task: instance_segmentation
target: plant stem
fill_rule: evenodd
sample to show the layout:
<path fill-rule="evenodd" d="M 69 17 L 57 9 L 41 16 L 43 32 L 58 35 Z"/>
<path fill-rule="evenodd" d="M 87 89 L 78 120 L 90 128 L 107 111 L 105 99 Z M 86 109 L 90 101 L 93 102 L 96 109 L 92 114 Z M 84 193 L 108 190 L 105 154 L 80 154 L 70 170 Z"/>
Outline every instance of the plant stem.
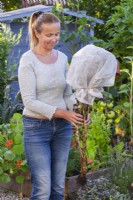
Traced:
<path fill-rule="evenodd" d="M 131 82 L 130 95 L 130 122 L 131 136 L 131 143 L 133 143 L 133 119 L 132 112 L 132 108 L 133 102 L 132 104 L 133 94 L 133 62 L 130 64 L 132 64 L 131 75 Z"/>
<path fill-rule="evenodd" d="M 81 149 L 80 153 L 81 167 L 80 174 L 78 180 L 80 183 L 85 184 L 86 184 L 86 180 L 87 166 L 86 148 L 87 134 L 87 125 L 85 124 L 85 120 L 87 120 L 89 109 L 90 108 L 89 105 L 83 104 L 79 102 L 78 101 L 79 109 L 79 113 L 83 116 L 84 122 L 83 127 L 82 125 L 82 130 L 80 132 L 80 138 L 81 144 L 80 151 Z"/>
<path fill-rule="evenodd" d="M 20 187 L 20 191 L 19 196 L 20 200 L 22 200 L 23 196 L 22 190 L 23 184 L 21 184 Z"/>

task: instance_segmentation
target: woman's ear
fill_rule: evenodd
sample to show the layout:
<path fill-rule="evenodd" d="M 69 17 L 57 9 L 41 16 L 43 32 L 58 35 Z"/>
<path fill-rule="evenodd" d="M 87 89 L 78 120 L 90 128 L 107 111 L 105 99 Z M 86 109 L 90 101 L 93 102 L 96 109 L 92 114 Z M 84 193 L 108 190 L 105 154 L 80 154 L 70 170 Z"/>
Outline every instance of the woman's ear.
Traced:
<path fill-rule="evenodd" d="M 39 38 L 40 33 L 39 33 L 35 30 L 34 32 L 36 37 Z"/>

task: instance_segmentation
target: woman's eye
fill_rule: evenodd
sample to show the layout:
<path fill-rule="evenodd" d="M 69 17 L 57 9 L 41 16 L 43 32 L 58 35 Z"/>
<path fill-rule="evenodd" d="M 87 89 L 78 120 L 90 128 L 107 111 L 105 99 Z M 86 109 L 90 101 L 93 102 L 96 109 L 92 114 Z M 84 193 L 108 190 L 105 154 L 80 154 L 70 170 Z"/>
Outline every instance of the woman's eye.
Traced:
<path fill-rule="evenodd" d="M 60 34 L 61 33 L 57 33 L 56 36 L 59 36 Z"/>
<path fill-rule="evenodd" d="M 45 36 L 49 37 L 52 37 L 54 35 L 52 34 L 49 34 Z M 55 33 L 55 36 L 59 36 L 60 34 L 61 33 L 57 33 L 56 35 Z"/>

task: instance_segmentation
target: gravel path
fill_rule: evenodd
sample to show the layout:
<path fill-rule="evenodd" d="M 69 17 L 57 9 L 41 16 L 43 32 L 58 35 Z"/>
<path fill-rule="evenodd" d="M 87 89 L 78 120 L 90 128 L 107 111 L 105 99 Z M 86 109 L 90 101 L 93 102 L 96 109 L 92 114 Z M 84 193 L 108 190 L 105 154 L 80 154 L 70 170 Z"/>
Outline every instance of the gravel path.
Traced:
<path fill-rule="evenodd" d="M 0 200 L 20 200 L 18 193 L 16 193 L 11 191 L 5 190 L 7 189 L 0 188 Z M 23 198 L 23 200 L 29 200 L 29 198 L 25 198 L 27 197 Z"/>

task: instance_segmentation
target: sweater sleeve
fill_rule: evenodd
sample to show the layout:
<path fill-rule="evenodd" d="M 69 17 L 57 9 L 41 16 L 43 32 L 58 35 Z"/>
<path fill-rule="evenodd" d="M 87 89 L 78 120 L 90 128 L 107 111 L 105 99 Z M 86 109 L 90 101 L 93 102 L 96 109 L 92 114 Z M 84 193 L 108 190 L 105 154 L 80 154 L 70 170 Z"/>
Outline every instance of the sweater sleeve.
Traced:
<path fill-rule="evenodd" d="M 73 110 L 73 105 L 77 103 L 75 102 L 77 102 L 73 93 L 72 90 L 71 86 L 67 83 L 66 86 L 64 93 L 64 98 L 66 105 L 68 109 L 69 110 Z M 68 64 L 66 61 L 65 72 L 65 78 L 67 76 L 68 68 Z"/>
<path fill-rule="evenodd" d="M 26 108 L 36 113 L 46 117 L 50 120 L 55 112 L 57 108 L 57 107 L 46 104 L 45 103 L 38 100 L 37 101 L 36 94 L 36 76 L 34 70 L 34 62 L 29 58 L 31 57 L 26 56 L 22 56 L 19 67 L 18 72 L 18 78 L 19 82 L 20 90 L 22 97 L 23 102 L 25 107 Z"/>

